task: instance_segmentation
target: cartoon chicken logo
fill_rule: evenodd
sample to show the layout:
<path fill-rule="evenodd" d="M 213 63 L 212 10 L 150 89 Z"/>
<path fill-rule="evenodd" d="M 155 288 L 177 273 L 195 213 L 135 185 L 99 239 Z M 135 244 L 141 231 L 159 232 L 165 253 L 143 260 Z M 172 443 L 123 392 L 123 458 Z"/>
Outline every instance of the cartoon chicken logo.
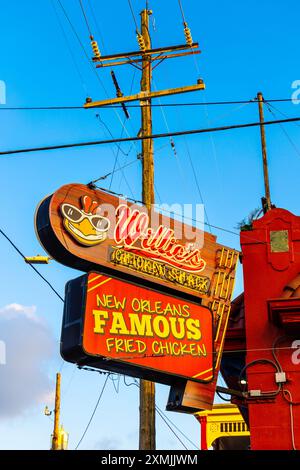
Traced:
<path fill-rule="evenodd" d="M 94 201 L 90 196 L 85 195 L 80 198 L 82 209 L 80 209 L 68 203 L 64 203 L 59 207 L 63 216 L 63 223 L 65 228 L 72 237 L 80 244 L 86 246 L 94 246 L 104 241 L 107 237 L 107 233 L 110 226 L 110 222 L 106 217 L 100 216 L 97 212 L 99 205 L 98 201 Z"/>

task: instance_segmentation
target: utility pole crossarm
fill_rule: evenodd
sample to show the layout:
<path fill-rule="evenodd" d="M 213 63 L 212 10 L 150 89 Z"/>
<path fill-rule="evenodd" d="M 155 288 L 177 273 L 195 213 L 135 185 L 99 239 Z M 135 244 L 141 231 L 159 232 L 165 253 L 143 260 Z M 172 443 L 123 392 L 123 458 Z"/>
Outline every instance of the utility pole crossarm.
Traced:
<path fill-rule="evenodd" d="M 84 108 L 92 108 L 123 103 L 127 102 L 148 100 L 153 98 L 157 98 L 176 94 L 180 94 L 189 92 L 193 92 L 205 89 L 205 84 L 200 79 L 197 84 L 188 86 L 158 91 L 150 91 L 146 90 L 136 94 L 128 96 L 122 96 L 115 98 L 92 102 L 88 102 L 84 104 Z"/>
<path fill-rule="evenodd" d="M 190 50 L 192 51 L 188 51 L 179 53 L 165 54 L 166 55 L 160 54 L 153 57 L 152 58 L 152 62 L 157 61 L 161 62 L 162 61 L 166 59 L 176 58 L 191 55 L 200 54 L 201 52 L 197 50 Z M 130 65 L 138 64 L 142 62 L 142 58 L 137 58 L 139 59 L 134 59 L 122 60 L 113 62 L 109 62 L 98 64 L 97 63 L 96 68 L 100 68 L 116 66 L 129 64 Z"/>
<path fill-rule="evenodd" d="M 103 56 L 99 59 L 93 61 L 95 62 L 102 62 L 114 60 L 141 56 L 146 55 L 152 55 L 170 52 L 170 53 L 179 51 L 183 50 L 198 49 L 199 45 L 198 43 L 193 43 L 191 46 L 186 44 L 182 45 L 170 46 L 159 48 L 151 49 L 151 47 L 146 49 L 144 52 L 140 51 L 127 52 L 109 55 Z"/>

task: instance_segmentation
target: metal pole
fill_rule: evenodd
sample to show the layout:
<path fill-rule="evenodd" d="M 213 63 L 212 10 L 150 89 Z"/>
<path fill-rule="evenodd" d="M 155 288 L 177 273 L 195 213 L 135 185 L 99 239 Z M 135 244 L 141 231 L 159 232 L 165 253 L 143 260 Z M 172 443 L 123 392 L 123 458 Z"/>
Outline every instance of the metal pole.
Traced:
<path fill-rule="evenodd" d="M 61 374 L 57 372 L 56 377 L 56 387 L 55 400 L 54 421 L 54 426 L 52 442 L 52 450 L 59 450 L 59 433 L 60 411 L 60 394 L 61 378 Z"/>
<path fill-rule="evenodd" d="M 156 433 L 155 428 L 155 383 L 143 380 L 140 380 L 140 416 L 139 439 L 139 446 L 140 450 L 155 450 L 156 446 L 155 437 Z M 143 201 L 147 208 L 151 219 L 151 207 L 154 202 L 154 164 L 153 139 L 142 140 L 142 195 Z M 141 91 L 151 91 L 152 65 L 151 56 L 143 52 L 142 61 Z M 142 135 L 152 135 L 152 119 L 151 100 L 146 101 L 141 101 Z M 141 33 L 144 38 L 146 49 L 151 49 L 151 41 L 149 31 L 149 16 L 152 12 L 146 9 L 141 12 Z M 149 106 L 143 106 L 144 103 Z"/>
<path fill-rule="evenodd" d="M 259 106 L 259 115 L 261 126 L 260 125 L 261 141 L 262 148 L 263 166 L 264 177 L 265 195 L 265 202 L 264 206 L 265 213 L 271 209 L 271 203 L 270 188 L 268 170 L 267 152 L 266 147 L 266 141 L 264 121 L 264 117 L 263 104 L 264 100 L 261 92 L 257 93 L 257 98 Z"/>

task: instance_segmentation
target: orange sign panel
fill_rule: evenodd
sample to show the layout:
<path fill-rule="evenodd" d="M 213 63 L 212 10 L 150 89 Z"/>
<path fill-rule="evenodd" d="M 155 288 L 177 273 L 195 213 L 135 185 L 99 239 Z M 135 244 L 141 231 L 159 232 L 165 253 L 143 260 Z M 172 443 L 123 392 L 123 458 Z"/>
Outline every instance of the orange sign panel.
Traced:
<path fill-rule="evenodd" d="M 195 303 L 171 296 L 97 273 L 91 273 L 81 278 L 82 298 L 75 303 L 72 297 L 72 285 L 67 286 L 67 291 L 62 340 L 62 352 L 64 357 L 73 362 L 83 362 L 84 355 L 84 364 L 168 384 L 175 383 L 179 378 L 202 382 L 210 382 L 213 377 L 213 328 L 212 315 L 209 309 Z M 74 310 L 77 310 L 77 321 L 81 322 L 81 330 L 74 344 L 70 344 L 68 334 L 74 335 Z M 74 357 L 70 358 L 69 351 L 79 347 Z M 78 290 L 77 282 L 73 289 Z M 78 310 L 78 304 L 83 307 Z"/>

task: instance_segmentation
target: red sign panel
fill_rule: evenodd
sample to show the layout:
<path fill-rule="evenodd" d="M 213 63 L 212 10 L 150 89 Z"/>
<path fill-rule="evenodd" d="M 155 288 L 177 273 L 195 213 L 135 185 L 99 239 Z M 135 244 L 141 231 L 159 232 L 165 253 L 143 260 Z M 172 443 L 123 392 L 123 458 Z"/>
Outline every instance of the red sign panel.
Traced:
<path fill-rule="evenodd" d="M 85 364 L 96 358 L 100 360 L 99 367 L 111 370 L 116 370 L 120 369 L 123 373 L 164 383 L 172 383 L 180 377 L 201 382 L 210 382 L 213 377 L 213 328 L 212 315 L 209 309 L 193 302 L 187 301 L 97 273 L 91 273 L 86 276 L 85 299 L 83 310 L 82 350 L 89 359 L 84 360 Z"/>

